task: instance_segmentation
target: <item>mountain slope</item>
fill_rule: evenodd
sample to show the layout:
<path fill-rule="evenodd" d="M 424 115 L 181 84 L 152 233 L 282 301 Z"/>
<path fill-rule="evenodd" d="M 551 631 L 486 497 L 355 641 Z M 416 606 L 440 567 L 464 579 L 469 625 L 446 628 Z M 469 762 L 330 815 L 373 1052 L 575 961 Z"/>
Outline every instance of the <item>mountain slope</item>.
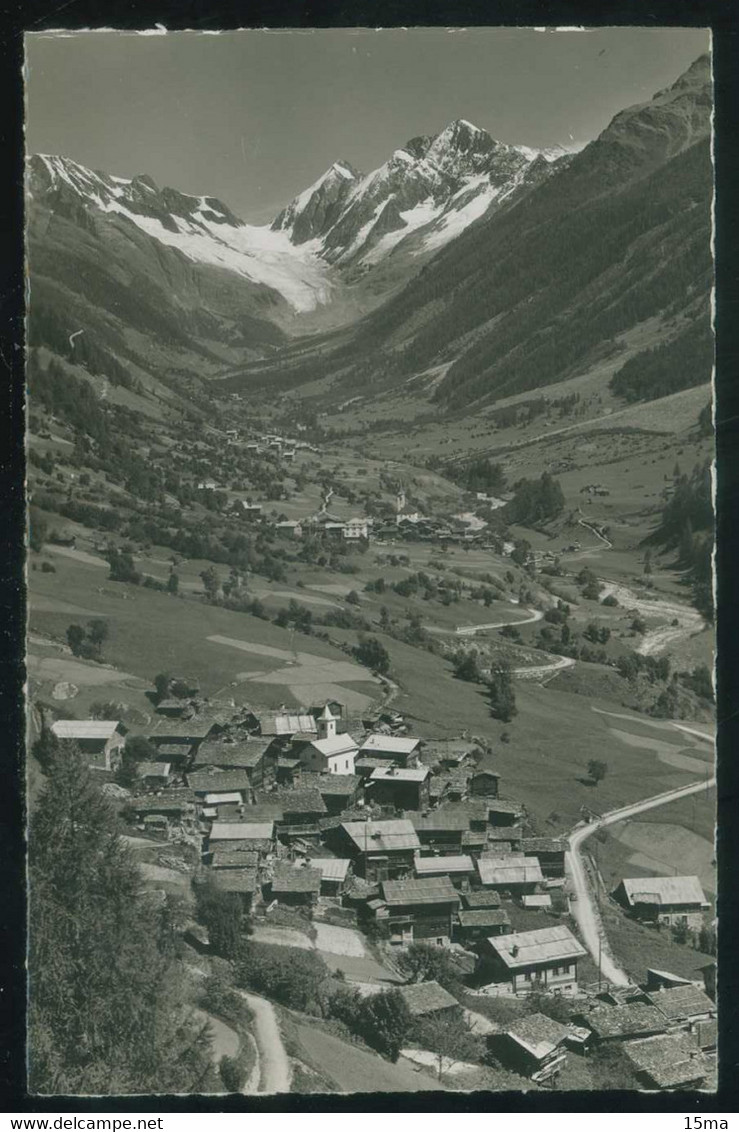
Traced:
<path fill-rule="evenodd" d="M 292 384 L 332 375 L 348 393 L 396 388 L 401 381 L 435 367 L 434 399 L 445 409 L 457 409 L 560 381 L 582 370 L 617 348 L 612 339 L 647 319 L 657 317 L 666 339 L 706 313 L 712 277 L 710 249 L 712 180 L 709 138 L 711 99 L 709 60 L 700 59 L 671 87 L 647 103 L 621 112 L 595 141 L 512 207 L 490 215 L 445 248 L 399 293 L 362 322 L 350 341 L 344 335 L 331 356 L 321 343 L 320 369 L 307 350 L 290 352 L 282 361 L 280 380 Z M 704 372 L 696 373 L 696 383 L 710 378 L 710 351 Z M 259 382 L 269 378 L 269 367 L 260 367 Z"/>

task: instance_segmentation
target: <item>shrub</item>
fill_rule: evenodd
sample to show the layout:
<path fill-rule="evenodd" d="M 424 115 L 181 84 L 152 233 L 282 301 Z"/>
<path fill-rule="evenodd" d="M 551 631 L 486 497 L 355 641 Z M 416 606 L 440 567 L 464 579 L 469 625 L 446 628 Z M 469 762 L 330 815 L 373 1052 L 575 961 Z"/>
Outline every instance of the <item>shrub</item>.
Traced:
<path fill-rule="evenodd" d="M 302 1011 L 322 1009 L 324 989 L 329 973 L 327 966 L 316 952 L 246 941 L 240 948 L 235 968 L 236 982 L 240 985 L 269 996 L 289 1007 Z"/>

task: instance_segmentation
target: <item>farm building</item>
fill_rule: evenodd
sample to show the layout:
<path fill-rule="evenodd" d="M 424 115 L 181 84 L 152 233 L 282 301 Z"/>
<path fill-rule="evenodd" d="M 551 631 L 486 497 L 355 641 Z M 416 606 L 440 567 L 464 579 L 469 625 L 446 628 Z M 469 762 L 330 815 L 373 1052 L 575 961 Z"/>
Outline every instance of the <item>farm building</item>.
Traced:
<path fill-rule="evenodd" d="M 281 903 L 297 906 L 310 906 L 317 902 L 320 891 L 322 875 L 319 869 L 300 864 L 285 862 L 279 862 L 275 866 L 270 888 L 271 896 Z"/>
<path fill-rule="evenodd" d="M 523 808 L 520 803 L 498 798 L 486 798 L 484 802 L 480 799 L 487 811 L 487 822 L 494 827 L 507 827 L 516 826 L 523 814 Z"/>
<path fill-rule="evenodd" d="M 452 1020 L 462 1017 L 463 1011 L 458 1001 L 435 980 L 413 983 L 397 988 L 404 1001 L 414 1022 L 431 1018 L 439 1018 Z"/>
<path fill-rule="evenodd" d="M 682 925 L 696 929 L 702 927 L 704 914 L 710 906 L 704 895 L 699 879 L 695 876 L 659 876 L 659 877 L 624 878 L 613 892 L 614 898 L 637 918 L 644 921 L 670 925 Z"/>
<path fill-rule="evenodd" d="M 257 718 L 260 734 L 265 737 L 275 737 L 291 739 L 299 735 L 304 736 L 309 739 L 318 735 L 318 728 L 313 716 L 306 712 L 294 713 L 283 711 L 260 712 Z"/>
<path fill-rule="evenodd" d="M 116 770 L 120 763 L 127 730 L 121 721 L 109 720 L 57 720 L 51 726 L 51 731 L 58 739 L 72 741 L 77 745 L 90 768 L 95 770 L 112 771 Z"/>
<path fill-rule="evenodd" d="M 684 985 L 648 992 L 647 997 L 666 1019 L 669 1028 L 685 1026 L 708 1020 L 716 1014 L 716 1006 L 701 989 L 692 985 Z"/>
<path fill-rule="evenodd" d="M 210 771 L 193 771 L 188 773 L 186 777 L 188 785 L 196 795 L 203 798 L 208 795 L 213 794 L 235 793 L 239 795 L 239 799 L 242 803 L 251 798 L 251 787 L 248 774 L 244 769 L 236 770 Z"/>
<path fill-rule="evenodd" d="M 433 805 L 445 802 L 456 802 L 463 801 L 468 795 L 468 778 L 465 770 L 436 774 L 432 776 L 429 783 L 429 803 Z"/>
<path fill-rule="evenodd" d="M 227 850 L 232 849 L 236 843 L 256 848 L 266 843 L 272 848 L 274 844 L 274 825 L 273 821 L 263 822 L 252 822 L 241 821 L 237 822 L 213 822 L 208 838 L 208 847 L 209 851 Z"/>
<path fill-rule="evenodd" d="M 443 855 L 441 856 L 426 857 L 416 856 L 414 866 L 415 874 L 417 878 L 447 876 L 458 889 L 468 889 L 476 874 L 475 864 L 469 855 Z"/>
<path fill-rule="evenodd" d="M 571 996 L 577 992 L 577 960 L 585 955 L 586 951 L 565 925 L 558 925 L 553 927 L 509 934 L 486 939 L 481 945 L 479 972 L 482 979 L 507 986 L 514 994 L 525 994 L 539 988 Z"/>
<path fill-rule="evenodd" d="M 500 908 L 483 908 L 479 909 L 464 909 L 459 911 L 457 915 L 458 926 L 455 927 L 455 939 L 468 946 L 478 943 L 485 939 L 499 935 L 508 934 L 511 930 L 510 920 L 507 912 Z"/>
<path fill-rule="evenodd" d="M 160 701 L 156 706 L 156 712 L 161 715 L 171 718 L 180 718 L 189 705 L 187 700 L 175 698 L 167 698 Z"/>
<path fill-rule="evenodd" d="M 541 867 L 542 874 L 547 878 L 564 877 L 565 873 L 565 857 L 566 845 L 563 839 L 543 837 L 522 838 L 520 850 L 528 856 L 533 856 L 537 858 Z"/>
<path fill-rule="evenodd" d="M 252 850 L 217 849 L 212 855 L 211 868 L 216 870 L 225 869 L 257 869 L 259 861 L 259 852 Z"/>
<path fill-rule="evenodd" d="M 454 854 L 460 854 L 466 846 L 464 844 L 464 835 L 470 832 L 481 834 L 484 838 L 487 822 L 485 808 L 478 802 L 471 801 L 465 803 L 445 805 L 436 810 L 425 812 L 409 812 L 405 815 L 412 823 L 424 848 L 430 851 L 448 852 Z"/>
<path fill-rule="evenodd" d="M 538 860 L 534 857 L 527 857 L 522 854 L 511 854 L 507 856 L 489 856 L 483 853 L 476 862 L 481 886 L 515 894 L 533 893 L 543 879 Z"/>
<path fill-rule="evenodd" d="M 501 904 L 501 899 L 499 894 L 493 890 L 476 890 L 474 891 L 466 892 L 462 894 L 462 900 L 464 905 L 467 909 L 474 910 L 485 908 L 499 908 Z"/>
<path fill-rule="evenodd" d="M 499 791 L 500 774 L 491 770 L 480 770 L 471 776 L 470 781 L 470 793 L 474 796 L 479 796 L 497 798 Z"/>
<path fill-rule="evenodd" d="M 173 745 L 178 747 L 197 748 L 206 740 L 222 730 L 221 725 L 211 720 L 196 716 L 188 720 L 163 718 L 157 721 L 155 728 L 147 736 L 152 744 L 160 748 L 161 744 Z M 168 751 L 168 758 L 172 757 Z"/>
<path fill-rule="evenodd" d="M 423 750 L 423 762 L 429 766 L 439 766 L 445 770 L 449 770 L 466 767 L 465 774 L 471 774 L 470 763 L 474 745 L 467 740 L 461 739 L 436 740 L 432 739 L 424 741 Z"/>
<path fill-rule="evenodd" d="M 406 767 L 416 765 L 420 749 L 421 739 L 407 736 L 388 735 L 377 732 L 366 737 L 359 750 L 359 757 L 373 757 L 397 762 L 401 766 Z"/>
<path fill-rule="evenodd" d="M 127 807 L 134 816 L 135 820 L 140 822 L 153 815 L 157 815 L 166 819 L 168 823 L 195 822 L 195 799 L 193 793 L 187 790 L 169 790 L 158 794 L 149 794 L 128 799 Z"/>
<path fill-rule="evenodd" d="M 398 764 L 379 757 L 360 756 L 355 759 L 354 769 L 356 774 L 360 776 L 364 781 L 368 780 L 374 770 L 379 767 L 387 767 L 391 765 L 397 766 Z"/>
<path fill-rule="evenodd" d="M 412 873 L 415 853 L 420 849 L 420 843 L 412 824 L 406 820 L 373 821 L 372 820 L 344 822 L 338 828 L 337 835 L 339 843 L 346 849 L 346 853 L 355 863 L 356 870 L 365 880 L 376 881 Z"/>
<path fill-rule="evenodd" d="M 321 875 L 320 896 L 340 896 L 346 884 L 349 869 L 351 862 L 347 859 L 323 857 L 325 858 L 312 857 L 307 860 L 311 868 L 319 871 Z"/>
<path fill-rule="evenodd" d="M 428 767 L 411 767 L 405 768 L 392 765 L 375 768 L 369 778 L 366 788 L 367 801 L 381 805 L 391 805 L 400 810 L 420 810 L 428 805 L 430 773 Z"/>
<path fill-rule="evenodd" d="M 646 992 L 664 989 L 669 987 L 698 985 L 688 979 L 670 972 L 665 971 L 652 968 L 648 968 L 646 982 L 643 987 Z"/>
<path fill-rule="evenodd" d="M 646 1088 L 692 1090 L 708 1086 L 716 1071 L 716 1060 L 702 1052 L 695 1037 L 684 1032 L 661 1035 L 625 1043 L 623 1049 L 626 1056 L 632 1064 L 641 1082 Z"/>
<path fill-rule="evenodd" d="M 241 771 L 246 774 L 253 789 L 267 785 L 275 779 L 278 754 L 271 741 L 259 739 L 250 739 L 237 743 L 229 742 L 207 741 L 201 744 L 193 761 L 193 768 L 218 768 L 222 770 Z"/>
<path fill-rule="evenodd" d="M 249 910 L 258 887 L 257 871 L 252 868 L 236 868 L 232 869 L 221 869 L 213 874 L 216 886 L 219 890 L 236 894 L 240 896 L 245 911 Z"/>
<path fill-rule="evenodd" d="M 665 1019 L 655 1008 L 642 1002 L 635 1001 L 619 1005 L 600 1005 L 574 1016 L 573 1020 L 578 1024 L 589 1029 L 592 1036 L 590 1040 L 594 1043 L 621 1041 L 663 1033 L 666 1028 Z"/>
<path fill-rule="evenodd" d="M 143 761 L 137 764 L 136 769 L 137 776 L 146 787 L 161 787 L 166 786 L 169 780 L 171 765 L 169 762 L 159 762 Z"/>
<path fill-rule="evenodd" d="M 516 1020 L 502 1033 L 489 1034 L 488 1045 L 495 1056 L 507 1067 L 539 1083 L 550 1082 L 566 1065 L 566 1045 L 569 1035 L 569 1027 L 540 1013 L 535 1013 Z"/>
<path fill-rule="evenodd" d="M 303 837 L 315 839 L 320 835 L 320 819 L 326 816 L 327 808 L 320 793 L 317 789 L 294 788 L 289 790 L 282 791 L 277 795 L 260 795 L 257 800 L 267 804 L 273 799 L 278 802 L 282 810 L 282 818 L 276 819 L 278 835 L 282 838 Z"/>
<path fill-rule="evenodd" d="M 453 913 L 459 908 L 459 895 L 447 877 L 421 879 L 382 881 L 380 888 L 384 907 L 377 909 L 376 916 L 378 920 L 385 923 L 389 930 L 391 943 L 406 944 L 421 940 L 427 940 L 445 946 L 451 941 Z"/>
<path fill-rule="evenodd" d="M 300 778 L 300 787 L 318 790 L 329 814 L 336 814 L 352 807 L 362 794 L 362 780 L 358 775 L 344 774 L 309 774 L 303 773 Z"/>
<path fill-rule="evenodd" d="M 531 894 L 523 894 L 521 897 L 521 903 L 522 907 L 530 909 L 534 908 L 551 909 L 552 905 L 552 899 L 550 893 L 533 893 Z"/>

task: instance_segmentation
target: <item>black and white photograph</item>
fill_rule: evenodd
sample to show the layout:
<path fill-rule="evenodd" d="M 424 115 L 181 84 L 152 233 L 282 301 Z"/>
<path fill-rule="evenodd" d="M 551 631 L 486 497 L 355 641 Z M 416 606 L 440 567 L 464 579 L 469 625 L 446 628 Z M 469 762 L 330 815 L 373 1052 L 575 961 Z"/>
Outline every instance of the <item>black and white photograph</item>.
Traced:
<path fill-rule="evenodd" d="M 697 27 L 443 27 L 182 31 L 38 31 L 25 34 L 26 480 L 28 523 L 26 564 L 27 1074 L 32 1097 L 235 1097 L 246 1111 L 265 1097 L 356 1094 L 584 1094 L 715 1095 L 718 1080 L 714 568 L 714 84 L 711 31 Z"/>

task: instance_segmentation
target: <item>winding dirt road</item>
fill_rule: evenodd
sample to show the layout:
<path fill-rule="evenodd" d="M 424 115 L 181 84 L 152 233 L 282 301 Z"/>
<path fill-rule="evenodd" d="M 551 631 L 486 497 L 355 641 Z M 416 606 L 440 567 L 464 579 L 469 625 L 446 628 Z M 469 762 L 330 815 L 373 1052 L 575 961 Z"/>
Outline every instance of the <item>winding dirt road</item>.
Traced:
<path fill-rule="evenodd" d="M 569 849 L 566 854 L 566 870 L 573 898 L 570 909 L 578 925 L 584 944 L 597 964 L 600 952 L 601 974 L 606 981 L 619 986 L 626 986 L 632 981 L 628 975 L 617 963 L 610 949 L 580 852 L 582 843 L 601 828 L 706 789 L 715 784 L 715 776 L 708 779 L 693 783 L 610 812 L 593 822 L 579 826 L 571 832 L 568 839 Z"/>
<path fill-rule="evenodd" d="M 289 1092 L 292 1078 L 290 1062 L 284 1047 L 276 1014 L 272 1003 L 261 997 L 242 990 L 238 992 L 247 1002 L 254 1015 L 254 1031 L 259 1057 L 259 1084 L 255 1092 L 259 1095 L 270 1095 Z"/>
<path fill-rule="evenodd" d="M 513 622 L 506 621 L 493 623 L 487 623 L 468 626 L 460 626 L 455 629 L 456 636 L 469 636 L 481 631 L 502 628 L 509 624 L 515 627 L 522 625 L 539 621 L 543 618 L 543 612 L 538 610 L 528 609 L 530 616 Z"/>

